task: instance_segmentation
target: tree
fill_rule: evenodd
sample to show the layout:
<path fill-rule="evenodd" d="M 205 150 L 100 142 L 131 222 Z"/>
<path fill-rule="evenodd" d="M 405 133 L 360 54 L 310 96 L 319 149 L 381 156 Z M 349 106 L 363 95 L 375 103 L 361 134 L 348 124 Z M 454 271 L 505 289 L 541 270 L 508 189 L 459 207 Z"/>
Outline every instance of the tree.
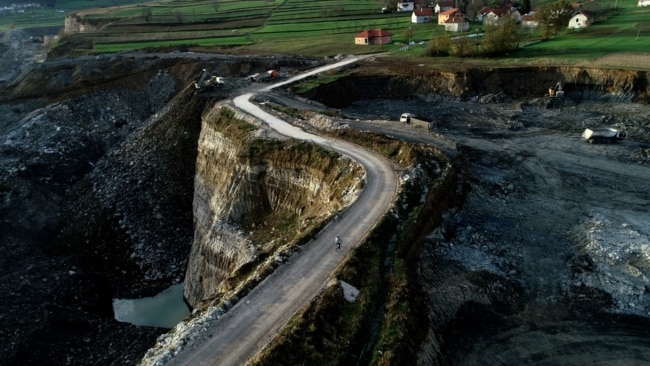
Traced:
<path fill-rule="evenodd" d="M 481 45 L 482 45 L 483 53 L 488 56 L 495 56 L 509 52 L 518 48 L 521 39 L 515 19 L 509 17 L 507 20 L 495 25 L 489 25 L 485 27 L 484 36 Z"/>
<path fill-rule="evenodd" d="M 555 37 L 559 31 L 566 28 L 572 15 L 572 9 L 570 3 L 565 0 L 559 0 L 540 7 L 534 16 L 542 28 L 543 36 L 545 38 L 549 38 L 552 33 Z"/>
<path fill-rule="evenodd" d="M 484 5 L 482 0 L 471 0 L 469 4 L 466 8 L 466 10 L 467 18 L 472 21 L 472 22 L 476 20 L 479 13 L 481 9 L 483 9 Z"/>
<path fill-rule="evenodd" d="M 461 36 L 454 39 L 451 45 L 451 55 L 455 57 L 472 57 L 474 52 L 473 44 L 469 38 L 465 36 Z"/>
<path fill-rule="evenodd" d="M 412 34 L 412 29 L 413 28 L 409 27 L 404 31 L 404 38 L 405 44 L 409 44 Z"/>
<path fill-rule="evenodd" d="M 215 12 L 218 12 L 219 3 L 218 0 L 212 0 L 211 2 L 211 6 L 212 6 Z"/>
<path fill-rule="evenodd" d="M 449 34 L 445 32 L 444 34 L 438 37 L 434 37 L 429 43 L 426 51 L 426 55 L 431 56 L 445 56 L 449 55 L 452 43 L 451 38 Z"/>
<path fill-rule="evenodd" d="M 521 14 L 528 14 L 531 10 L 532 9 L 531 2 L 530 0 L 522 0 L 521 5 L 519 9 Z"/>

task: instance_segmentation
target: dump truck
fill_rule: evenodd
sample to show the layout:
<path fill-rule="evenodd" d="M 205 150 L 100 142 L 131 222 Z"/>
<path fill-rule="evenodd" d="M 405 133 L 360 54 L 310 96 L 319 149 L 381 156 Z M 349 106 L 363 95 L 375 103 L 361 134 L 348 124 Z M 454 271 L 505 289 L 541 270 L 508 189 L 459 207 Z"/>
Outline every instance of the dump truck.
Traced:
<path fill-rule="evenodd" d="M 224 79 L 225 78 L 213 75 L 204 68 L 200 77 L 194 84 L 195 89 L 202 91 L 205 90 L 209 90 L 214 89 L 224 84 Z"/>
<path fill-rule="evenodd" d="M 278 75 L 277 71 L 273 70 L 268 70 L 262 73 L 256 73 L 252 75 L 249 76 L 249 80 L 253 82 L 266 82 L 278 77 Z"/>
<path fill-rule="evenodd" d="M 612 128 L 590 129 L 588 128 L 583 132 L 582 136 L 584 140 L 590 143 L 612 143 L 626 138 L 628 134 L 624 131 L 620 131 Z"/>

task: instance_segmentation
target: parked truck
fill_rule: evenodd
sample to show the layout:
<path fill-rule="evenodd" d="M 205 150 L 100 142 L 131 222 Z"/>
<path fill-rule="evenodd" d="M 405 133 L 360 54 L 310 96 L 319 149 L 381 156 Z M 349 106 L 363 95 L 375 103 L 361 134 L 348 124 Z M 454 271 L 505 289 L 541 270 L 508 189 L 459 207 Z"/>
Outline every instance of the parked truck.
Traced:
<path fill-rule="evenodd" d="M 403 113 L 400 117 L 400 122 L 407 124 L 411 124 L 410 125 L 423 127 L 430 130 L 432 127 L 432 125 L 430 121 L 423 120 L 425 119 L 415 117 L 413 114 L 409 113 Z"/>
<path fill-rule="evenodd" d="M 620 131 L 612 128 L 592 129 L 586 128 L 582 135 L 584 140 L 590 143 L 612 143 L 626 138 L 628 134 L 624 131 Z"/>
<path fill-rule="evenodd" d="M 256 73 L 252 75 L 249 76 L 249 80 L 253 82 L 266 82 L 278 77 L 278 75 L 277 71 L 273 70 L 267 70 L 267 71 L 260 73 Z"/>

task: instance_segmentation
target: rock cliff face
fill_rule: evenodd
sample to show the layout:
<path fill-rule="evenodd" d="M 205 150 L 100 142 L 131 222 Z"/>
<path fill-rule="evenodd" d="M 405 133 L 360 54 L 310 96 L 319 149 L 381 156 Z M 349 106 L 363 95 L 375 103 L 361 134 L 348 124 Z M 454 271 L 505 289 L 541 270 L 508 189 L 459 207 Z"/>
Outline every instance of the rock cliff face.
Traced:
<path fill-rule="evenodd" d="M 236 115 L 227 107 L 217 107 L 204 117 L 199 143 L 196 167 L 194 202 L 195 235 L 185 280 L 185 297 L 193 307 L 206 298 L 229 290 L 238 284 L 226 280 L 234 276 L 247 264 L 276 256 L 276 251 L 291 244 L 335 212 L 351 202 L 356 196 L 356 183 L 361 175 L 360 167 L 348 159 L 341 156 L 301 142 L 254 137 L 248 138 L 251 133 L 266 133 L 261 123 L 243 115 Z"/>
<path fill-rule="evenodd" d="M 650 85 L 647 71 L 603 69 L 583 67 L 535 67 L 497 68 L 477 67 L 469 69 L 456 68 L 455 70 L 423 67 L 405 60 L 399 64 L 378 58 L 372 62 L 359 65 L 350 75 L 315 89 L 305 96 L 333 107 L 342 108 L 359 99 L 378 98 L 403 99 L 420 94 L 431 94 L 450 95 L 465 99 L 488 94 L 502 94 L 515 99 L 538 97 L 545 95 L 548 89 L 561 81 L 565 92 L 575 99 L 591 93 L 606 94 L 646 104 L 650 101 Z M 372 96 L 367 94 L 367 90 L 373 90 Z"/>

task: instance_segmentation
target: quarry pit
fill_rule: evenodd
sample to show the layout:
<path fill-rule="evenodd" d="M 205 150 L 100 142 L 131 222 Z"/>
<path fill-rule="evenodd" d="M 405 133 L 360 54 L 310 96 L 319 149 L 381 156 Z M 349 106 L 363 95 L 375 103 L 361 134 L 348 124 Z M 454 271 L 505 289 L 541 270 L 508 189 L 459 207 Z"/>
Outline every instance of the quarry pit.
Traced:
<path fill-rule="evenodd" d="M 606 360 L 643 364 L 650 360 L 647 331 L 650 312 L 648 199 L 647 181 L 650 176 L 650 122 L 647 118 L 648 89 L 647 72 L 574 67 L 440 71 L 413 65 L 403 73 L 378 57 L 350 69 L 350 76 L 297 97 L 291 88 L 268 96 L 291 106 L 327 110 L 330 116 L 300 122 L 307 128 L 329 130 L 351 129 L 381 134 L 412 143 L 430 144 L 445 152 L 462 173 L 455 194 L 459 204 L 445 212 L 443 223 L 429 232 L 416 270 L 426 313 L 420 324 L 429 324 L 410 361 L 426 364 L 475 365 L 498 359 L 506 363 L 575 364 Z M 291 58 L 251 58 L 175 53 L 163 55 L 113 55 L 23 64 L 2 69 L 21 72 L 3 76 L 2 119 L 1 243 L 7 254 L 3 258 L 2 357 L 7 363 L 94 364 L 136 364 L 167 330 L 115 322 L 110 306 L 112 298 L 148 296 L 184 279 L 194 234 L 192 202 L 201 117 L 215 103 L 251 86 L 244 79 L 251 71 L 272 68 L 290 72 L 307 69 L 320 61 Z M 199 98 L 187 88 L 205 66 L 217 68 L 232 84 L 220 94 Z M 618 144 L 590 145 L 579 138 L 585 127 L 614 127 L 628 131 L 628 138 Z M 405 111 L 433 120 L 432 131 L 398 123 L 398 117 Z M 560 77 L 565 81 L 566 99 L 550 100 L 544 91 Z"/>

